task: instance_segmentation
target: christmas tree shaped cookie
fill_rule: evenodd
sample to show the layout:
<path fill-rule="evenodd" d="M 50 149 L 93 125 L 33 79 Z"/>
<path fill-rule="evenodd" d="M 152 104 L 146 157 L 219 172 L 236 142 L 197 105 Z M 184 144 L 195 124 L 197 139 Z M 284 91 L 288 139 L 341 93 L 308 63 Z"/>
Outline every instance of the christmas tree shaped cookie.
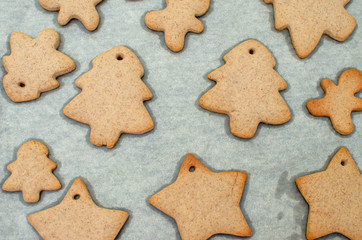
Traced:
<path fill-rule="evenodd" d="M 61 185 L 57 178 L 53 175 L 52 171 L 56 169 L 56 164 L 48 158 L 48 150 L 46 146 L 39 142 L 35 141 L 29 141 L 20 147 L 17 153 L 17 160 L 7 166 L 7 168 L 12 174 L 7 178 L 2 187 L 4 191 L 22 191 L 24 201 L 30 203 L 38 202 L 40 197 L 40 192 L 44 190 L 51 191 L 57 190 L 61 188 Z"/>
<path fill-rule="evenodd" d="M 291 36 L 292 42 L 297 54 L 301 58 L 305 58 L 315 49 L 323 34 L 327 34 L 332 38 L 339 41 L 345 41 L 353 31 L 356 25 L 356 21 L 347 11 L 344 7 L 350 0 L 284 0 L 263 0 L 267 3 L 273 3 L 275 15 L 275 28 L 278 30 L 282 30 L 288 28 Z"/>
<path fill-rule="evenodd" d="M 216 234 L 226 234 L 238 236 L 251 236 L 252 233 L 246 221 L 240 208 L 240 201 L 247 178 L 247 173 L 243 172 L 227 172 L 215 173 L 211 171 L 206 167 L 191 154 L 188 154 L 185 159 L 180 169 L 179 174 L 175 182 L 165 188 L 150 198 L 149 202 L 158 209 L 176 220 L 182 240 L 205 240 Z"/>
<path fill-rule="evenodd" d="M 95 30 L 98 26 L 99 22 L 99 16 L 96 7 L 103 0 L 39 0 L 40 5 L 45 9 L 51 11 L 59 11 L 58 20 L 59 25 L 65 25 L 72 19 L 78 19 L 84 25 L 87 30 L 91 31 Z"/>
<path fill-rule="evenodd" d="M 203 15 L 207 12 L 209 8 L 210 0 L 166 0 L 167 7 L 160 11 L 153 11 L 146 14 L 145 18 L 145 22 L 148 27 L 152 30 L 157 31 L 163 31 L 165 35 L 165 41 L 168 48 L 175 52 L 178 52 L 183 49 L 185 36 L 189 32 L 199 33 L 202 32 L 204 28 L 202 22 L 195 18 Z"/>
<path fill-rule="evenodd" d="M 325 171 L 320 172 L 297 178 L 296 183 L 299 190 L 309 205 L 308 224 L 307 222 L 306 236 L 308 240 L 316 239 L 334 233 L 340 233 L 352 240 L 362 240 L 362 176 L 356 164 L 347 149 L 342 147 L 333 158 Z"/>
<path fill-rule="evenodd" d="M 7 95 L 12 101 L 17 102 L 29 101 L 39 98 L 41 93 L 52 90 L 59 87 L 59 83 L 56 79 L 57 76 L 63 75 L 72 71 L 75 69 L 75 63 L 68 57 L 57 50 L 60 43 L 60 39 L 58 34 L 55 30 L 47 29 L 40 33 L 38 37 L 34 39 L 23 33 L 16 32 L 11 34 L 10 42 L 11 54 L 3 58 L 3 64 L 5 69 L 8 73 L 3 77 L 3 85 Z"/>
<path fill-rule="evenodd" d="M 276 63 L 272 55 L 265 46 L 254 40 L 249 40 L 240 44 L 229 52 L 224 58 L 226 64 L 209 74 L 208 77 L 217 82 L 216 86 L 203 95 L 199 102 L 200 106 L 212 112 L 227 114 L 230 119 L 230 129 L 232 134 L 241 138 L 249 138 L 253 137 L 260 122 L 268 124 L 282 124 L 290 120 L 291 116 L 290 110 L 279 92 L 287 88 L 287 84 L 279 74 L 273 69 Z"/>
<path fill-rule="evenodd" d="M 88 124 L 91 128 L 90 139 L 93 144 L 97 146 L 105 145 L 109 148 L 113 148 L 122 133 L 137 134 L 142 134 L 152 130 L 154 126 L 152 119 L 144 105 L 143 102 L 152 98 L 152 94 L 140 78 L 144 75 L 144 69 L 135 54 L 125 47 L 121 46 L 112 49 L 98 56 L 92 61 L 93 67 L 90 71 L 81 76 L 75 83 L 83 91 L 78 95 L 64 108 L 64 114 L 70 118 L 83 123 Z"/>
<path fill-rule="evenodd" d="M 329 117 L 335 130 L 342 135 L 347 135 L 353 132 L 354 127 L 351 116 L 352 111 L 362 111 L 362 99 L 354 96 L 357 93 L 362 90 L 362 75 L 357 69 L 349 69 L 342 73 L 338 81 L 338 85 L 336 85 L 331 81 L 327 79 L 322 80 L 321 84 L 322 88 L 326 94 L 322 99 L 317 99 L 307 102 L 307 108 L 312 115 L 319 117 L 324 116 Z"/>
<path fill-rule="evenodd" d="M 50 208 L 28 216 L 28 221 L 36 230 L 43 239 L 66 239 L 89 240 L 96 240 L 100 239 L 105 240 L 114 240 L 128 218 L 128 213 L 120 210 L 112 210 L 99 207 L 94 203 L 87 187 L 79 177 L 73 184 L 60 204 Z"/>

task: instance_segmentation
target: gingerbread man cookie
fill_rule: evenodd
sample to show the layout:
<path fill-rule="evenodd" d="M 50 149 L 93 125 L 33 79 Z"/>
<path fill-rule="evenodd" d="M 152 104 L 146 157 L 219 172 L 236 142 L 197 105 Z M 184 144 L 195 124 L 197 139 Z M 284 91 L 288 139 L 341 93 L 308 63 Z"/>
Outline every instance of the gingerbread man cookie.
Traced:
<path fill-rule="evenodd" d="M 30 101 L 39 98 L 41 93 L 49 91 L 59 87 L 59 83 L 56 79 L 57 76 L 63 75 L 72 71 L 76 68 L 75 63 L 68 56 L 56 50 L 58 49 L 60 42 L 60 38 L 57 32 L 51 29 L 46 29 L 40 33 L 38 37 L 34 39 L 23 33 L 16 32 L 11 34 L 10 42 L 11 54 L 3 58 L 3 63 L 4 67 L 7 72 L 3 79 L 3 85 L 7 95 L 13 102 L 19 102 Z"/>
<path fill-rule="evenodd" d="M 63 110 L 64 114 L 70 118 L 83 123 L 90 125 L 91 128 L 90 139 L 93 144 L 97 146 L 105 145 L 109 148 L 113 148 L 122 133 L 137 134 L 142 134 L 152 130 L 154 126 L 152 119 L 142 101 L 144 101 L 152 99 L 152 94 L 145 84 L 142 82 L 141 78 L 144 74 L 144 70 L 136 55 L 126 47 L 121 46 L 112 49 L 98 56 L 92 62 L 93 68 L 76 80 L 75 84 L 82 89 L 82 92 L 71 101 Z"/>
<path fill-rule="evenodd" d="M 204 28 L 202 22 L 195 17 L 199 17 L 203 15 L 207 12 L 209 8 L 210 0 L 166 0 L 167 7 L 160 11 L 153 11 L 146 14 L 145 18 L 145 22 L 148 28 L 155 31 L 163 31 L 165 35 L 165 41 L 168 48 L 175 52 L 178 52 L 183 49 L 185 36 L 189 32 L 199 33 L 202 32 Z"/>
<path fill-rule="evenodd" d="M 266 47 L 260 43 L 254 40 L 249 40 L 240 44 L 229 52 L 224 58 L 226 64 L 209 74 L 208 77 L 218 83 L 211 89 L 202 96 L 199 102 L 200 106 L 210 111 L 218 113 L 227 114 L 230 119 L 230 130 L 233 135 L 243 138 L 250 138 L 254 136 L 258 126 L 261 122 L 269 124 L 282 124 L 290 120 L 291 116 L 290 110 L 279 92 L 287 88 L 287 85 L 283 78 L 274 70 L 276 63 L 272 55 Z"/>
<path fill-rule="evenodd" d="M 72 18 L 77 19 L 82 22 L 86 29 L 90 31 L 94 30 L 98 27 L 99 21 L 99 15 L 95 7 L 103 0 L 39 0 L 40 5 L 45 9 L 51 11 L 59 11 L 58 20 L 59 25 L 66 25 Z"/>
<path fill-rule="evenodd" d="M 24 201 L 30 203 L 34 203 L 39 201 L 41 191 L 54 191 L 61 188 L 61 184 L 52 172 L 56 169 L 57 165 L 47 157 L 48 155 L 48 150 L 45 145 L 37 141 L 29 141 L 20 147 L 17 153 L 17 160 L 7 166 L 7 168 L 12 174 L 7 178 L 2 187 L 4 191 L 22 191 Z"/>
<path fill-rule="evenodd" d="M 362 90 L 362 75 L 357 69 L 349 69 L 342 73 L 338 81 L 338 85 L 336 85 L 331 81 L 327 79 L 322 80 L 321 86 L 325 93 L 325 96 L 321 99 L 312 100 L 306 103 L 307 108 L 312 115 L 319 117 L 324 116 L 329 117 L 335 130 L 342 135 L 347 135 L 353 132 L 354 128 L 351 116 L 352 111 L 362 111 L 362 99 L 354 96 L 357 93 Z"/>
<path fill-rule="evenodd" d="M 353 31 L 356 25 L 356 20 L 347 11 L 344 7 L 350 0 L 284 0 L 263 0 L 267 3 L 273 3 L 275 15 L 275 28 L 278 30 L 282 30 L 288 28 L 292 41 L 294 47 L 298 56 L 302 58 L 309 56 L 311 52 L 315 49 L 323 34 L 325 34 L 338 41 L 345 41 Z"/>

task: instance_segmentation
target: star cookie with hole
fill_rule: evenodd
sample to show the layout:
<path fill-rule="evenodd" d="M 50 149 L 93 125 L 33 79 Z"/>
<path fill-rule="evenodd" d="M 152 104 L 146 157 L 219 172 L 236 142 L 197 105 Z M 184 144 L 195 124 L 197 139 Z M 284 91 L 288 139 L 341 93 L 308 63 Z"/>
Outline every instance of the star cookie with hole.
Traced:
<path fill-rule="evenodd" d="M 60 204 L 45 210 L 32 214 L 28 216 L 28 221 L 35 229 L 43 239 L 73 239 L 84 240 L 99 239 L 108 240 L 115 239 L 121 229 L 126 221 L 129 215 L 127 212 L 116 210 L 112 210 L 99 207 L 93 202 L 87 187 L 83 181 L 79 178 L 74 181 L 74 182 Z"/>
<path fill-rule="evenodd" d="M 41 191 L 54 191 L 61 188 L 60 182 L 52 172 L 56 169 L 57 165 L 47 157 L 48 155 L 48 150 L 45 145 L 37 141 L 32 140 L 22 145 L 18 151 L 16 161 L 8 165 L 7 169 L 12 173 L 5 181 L 2 187 L 4 191 L 14 192 L 17 191 L 22 191 L 24 201 L 30 203 L 34 203 L 39 201 Z"/>
<path fill-rule="evenodd" d="M 99 23 L 99 15 L 95 7 L 103 0 L 39 0 L 40 5 L 45 9 L 49 11 L 59 11 L 58 18 L 58 23 L 61 25 L 65 25 L 72 19 L 76 19 L 82 22 L 82 23 L 88 31 L 94 31 L 98 27 Z"/>
<path fill-rule="evenodd" d="M 196 18 L 203 15 L 209 10 L 210 0 L 166 0 L 167 7 L 160 11 L 153 11 L 146 14 L 145 19 L 145 23 L 151 30 L 164 32 L 165 38 L 165 42 L 168 48 L 174 52 L 178 52 L 182 50 L 184 46 L 185 35 L 189 32 L 198 33 L 202 32 L 204 28 L 202 22 Z"/>
<path fill-rule="evenodd" d="M 209 79 L 216 81 L 216 85 L 202 96 L 199 101 L 200 106 L 205 109 L 214 112 L 228 115 L 230 119 L 230 130 L 233 135 L 242 138 L 252 138 L 255 134 L 258 127 L 259 123 L 263 123 L 277 125 L 285 123 L 289 121 L 291 117 L 290 111 L 279 91 L 286 89 L 287 85 L 283 78 L 274 70 L 276 63 L 274 58 L 267 48 L 259 42 L 254 40 L 249 40 L 240 44 L 231 50 L 224 58 L 225 64 L 208 75 Z"/>
<path fill-rule="evenodd" d="M 59 87 L 59 83 L 56 79 L 57 77 L 73 71 L 76 66 L 72 59 L 57 50 L 60 43 L 60 38 L 57 32 L 51 29 L 46 29 L 41 32 L 37 38 L 33 39 L 24 33 L 16 32 L 11 34 L 10 42 L 11 54 L 8 56 L 3 57 L 3 64 L 7 73 L 3 79 L 3 85 L 6 93 L 11 100 L 15 102 L 19 102 L 30 101 L 39 98 L 41 93 L 49 91 Z"/>
<path fill-rule="evenodd" d="M 278 30 L 283 30 L 288 28 L 295 51 L 300 58 L 305 58 L 311 54 L 318 44 L 323 34 L 325 34 L 338 41 L 345 41 L 355 29 L 356 21 L 347 11 L 344 7 L 350 0 L 297 0 L 263 0 L 267 3 L 272 3 L 274 7 L 275 19 L 275 28 Z"/>
<path fill-rule="evenodd" d="M 188 154 L 185 159 L 181 167 L 176 181 L 153 196 L 148 200 L 152 205 L 158 209 L 171 217 L 176 221 L 180 235 L 183 240 L 202 240 L 207 239 L 216 234 L 226 234 L 240 236 L 251 236 L 252 233 L 244 217 L 240 208 L 240 201 L 247 178 L 247 173 L 243 172 L 227 172 L 215 173 L 211 171 L 206 167 L 191 154 Z"/>
<path fill-rule="evenodd" d="M 75 84 L 83 91 L 66 105 L 63 111 L 66 116 L 74 120 L 87 124 L 91 127 L 90 139 L 91 143 L 97 146 L 101 146 L 105 145 L 109 148 L 113 148 L 117 142 L 122 133 L 135 134 L 143 134 L 152 130 L 154 126 L 152 119 L 143 103 L 143 101 L 152 99 L 152 93 L 143 82 L 142 79 L 144 72 L 142 65 L 136 55 L 126 47 L 120 46 L 107 51 L 95 58 L 92 62 L 93 68 L 76 80 Z"/>
<path fill-rule="evenodd" d="M 305 199 L 309 206 L 308 223 L 307 222 L 306 236 L 308 240 L 319 238 L 334 233 L 340 233 L 352 240 L 358 240 L 362 239 L 362 227 L 361 223 L 362 219 L 362 176 L 356 164 L 347 149 L 342 146 L 335 155 L 330 162 L 326 170 L 324 171 L 297 178 L 296 183 L 299 190 Z"/>
<path fill-rule="evenodd" d="M 343 72 L 340 76 L 338 81 L 338 85 L 336 85 L 331 81 L 327 79 L 322 80 L 321 86 L 325 93 L 325 96 L 321 99 L 309 100 L 306 105 L 309 112 L 316 117 L 329 117 L 335 130 L 342 135 L 347 135 L 353 132 L 354 128 L 351 116 L 352 111 L 362 111 L 362 100 L 354 95 L 362 90 L 362 75 L 357 69 L 350 69 Z"/>

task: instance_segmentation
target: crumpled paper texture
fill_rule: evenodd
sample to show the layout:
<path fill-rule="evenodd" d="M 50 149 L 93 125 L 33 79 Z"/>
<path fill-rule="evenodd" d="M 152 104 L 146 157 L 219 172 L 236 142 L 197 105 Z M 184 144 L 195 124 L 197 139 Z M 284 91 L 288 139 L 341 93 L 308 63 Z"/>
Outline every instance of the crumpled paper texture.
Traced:
<path fill-rule="evenodd" d="M 209 168 L 214 171 L 247 171 L 248 177 L 241 203 L 242 210 L 253 232 L 251 239 L 305 239 L 308 206 L 296 187 L 294 178 L 325 169 L 331 158 L 341 146 L 347 147 L 358 166 L 362 170 L 362 113 L 353 113 L 355 130 L 351 135 L 342 136 L 335 132 L 327 118 L 316 118 L 309 114 L 305 106 L 308 100 L 323 96 L 320 81 L 326 77 L 335 82 L 343 71 L 349 68 L 356 68 L 362 71 L 362 1 L 351 1 L 346 8 L 356 19 L 358 24 L 353 34 L 343 44 L 324 36 L 315 51 L 304 60 L 298 58 L 292 46 L 288 31 L 275 31 L 272 5 L 265 4 L 263 0 L 249 1 L 211 1 L 210 10 L 200 19 L 206 28 L 202 34 L 187 34 L 184 50 L 175 54 L 166 47 L 163 34 L 151 31 L 146 26 L 143 19 L 147 11 L 162 9 L 165 5 L 164 0 L 106 0 L 97 6 L 101 19 L 98 29 L 89 33 L 79 21 L 74 20 L 62 28 L 57 22 L 57 12 L 49 12 L 40 7 L 38 1 L 4 0 L 0 2 L 0 56 L 9 55 L 9 39 L 12 32 L 21 31 L 35 38 L 44 28 L 51 28 L 59 32 L 61 39 L 60 50 L 76 61 L 76 71 L 58 78 L 61 87 L 44 94 L 37 100 L 25 103 L 13 103 L 0 87 L 0 180 L 1 184 L 10 175 L 5 166 L 16 159 L 15 154 L 20 146 L 31 139 L 39 140 L 49 148 L 50 157 L 58 166 L 55 172 L 63 187 L 60 191 L 42 193 L 40 202 L 28 205 L 21 198 L 21 194 L 0 191 L 0 239 L 41 239 L 27 221 L 27 215 L 58 204 L 65 195 L 71 184 L 77 177 L 81 177 L 88 186 L 95 201 L 100 206 L 124 210 L 130 213 L 130 217 L 118 237 L 122 239 L 180 239 L 175 221 L 148 204 L 148 198 L 175 180 L 186 153 L 192 153 Z M 89 127 L 67 118 L 62 112 L 63 107 L 81 91 L 73 82 L 91 68 L 91 60 L 103 52 L 119 45 L 127 46 L 138 56 L 145 69 L 143 80 L 153 94 L 153 99 L 145 103 L 155 123 L 155 129 L 144 135 L 123 135 L 115 148 L 110 150 L 93 146 L 89 140 Z M 198 105 L 199 98 L 215 84 L 206 75 L 224 64 L 222 57 L 234 47 L 248 39 L 257 39 L 271 51 L 277 62 L 276 69 L 288 84 L 288 88 L 281 93 L 292 112 L 292 120 L 281 126 L 260 125 L 254 138 L 246 141 L 230 135 L 228 119 L 225 115 L 208 112 Z M 212 239 L 240 239 L 232 236 L 219 235 Z M 324 239 L 346 239 L 340 235 L 334 234 Z M 0 72 L 1 79 L 6 73 L 2 66 Z"/>

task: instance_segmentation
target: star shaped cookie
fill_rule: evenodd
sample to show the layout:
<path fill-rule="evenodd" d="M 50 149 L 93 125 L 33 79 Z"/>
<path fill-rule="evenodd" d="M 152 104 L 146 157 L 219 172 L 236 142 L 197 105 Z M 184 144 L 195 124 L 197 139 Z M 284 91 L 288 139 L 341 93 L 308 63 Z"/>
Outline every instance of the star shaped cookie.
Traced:
<path fill-rule="evenodd" d="M 297 178 L 296 183 L 299 190 L 309 205 L 309 211 L 306 235 L 308 240 L 319 238 L 335 232 L 340 233 L 353 240 L 358 240 L 362 239 L 362 176 L 356 164 L 346 148 L 342 147 L 333 158 L 325 171 Z"/>
<path fill-rule="evenodd" d="M 103 0 L 39 0 L 40 5 L 45 9 L 51 11 L 59 11 L 58 20 L 59 25 L 65 25 L 72 19 L 77 19 L 82 22 L 86 29 L 90 31 L 94 30 L 98 27 L 99 23 L 99 15 L 95 7 Z"/>
<path fill-rule="evenodd" d="M 347 135 L 353 132 L 354 127 L 351 116 L 352 111 L 362 111 L 362 99 L 361 99 L 353 95 L 362 90 L 362 75 L 357 69 L 349 69 L 342 73 L 338 81 L 338 85 L 336 85 L 331 81 L 327 79 L 322 80 L 321 85 L 322 88 L 326 94 L 323 98 L 309 101 L 306 106 L 311 114 L 318 117 L 322 116 L 329 117 L 335 130 L 342 135 Z"/>
<path fill-rule="evenodd" d="M 16 32 L 11 34 L 10 42 L 11 54 L 3 58 L 3 63 L 4 67 L 7 72 L 3 79 L 3 85 L 7 95 L 13 102 L 19 102 L 30 101 L 39 98 L 41 93 L 49 91 L 59 87 L 59 83 L 56 79 L 57 76 L 63 75 L 72 71 L 76 68 L 75 63 L 68 56 L 56 50 L 58 49 L 60 42 L 60 38 L 57 32 L 51 29 L 46 29 L 41 32 L 37 38 L 33 39 L 24 33 Z"/>
<path fill-rule="evenodd" d="M 185 240 L 198 240 L 207 239 L 216 234 L 227 234 L 239 236 L 251 236 L 252 233 L 240 209 L 240 201 L 247 178 L 247 173 L 243 172 L 229 172 L 215 173 L 211 171 L 206 167 L 191 154 L 188 154 L 183 163 L 176 181 L 150 198 L 149 202 L 155 207 L 166 214 L 175 219 L 182 239 Z"/>
<path fill-rule="evenodd" d="M 99 207 L 94 203 L 86 186 L 82 180 L 77 178 L 60 204 L 40 212 L 28 216 L 28 220 L 32 226 L 33 226 L 43 239 L 88 239 L 104 239 L 115 239 L 115 238 L 128 218 L 128 213 L 120 210 L 111 210 Z"/>
<path fill-rule="evenodd" d="M 273 3 L 275 16 L 275 28 L 278 30 L 282 30 L 288 28 L 292 41 L 293 47 L 295 48 L 297 55 L 301 58 L 307 57 L 315 49 L 323 34 L 325 34 L 338 41 L 345 41 L 353 31 L 356 25 L 356 20 L 347 11 L 344 7 L 351 0 L 268 0 L 264 0 L 265 3 Z"/>

